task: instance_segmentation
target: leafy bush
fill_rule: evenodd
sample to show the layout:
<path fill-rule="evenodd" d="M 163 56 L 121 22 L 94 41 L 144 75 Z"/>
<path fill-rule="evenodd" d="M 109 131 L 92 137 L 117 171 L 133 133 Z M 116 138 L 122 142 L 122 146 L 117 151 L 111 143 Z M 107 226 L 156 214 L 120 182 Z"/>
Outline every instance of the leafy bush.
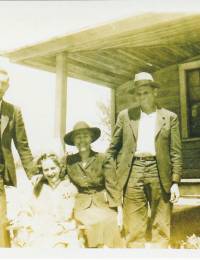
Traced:
<path fill-rule="evenodd" d="M 200 249 L 200 237 L 199 237 L 194 234 L 190 236 L 187 236 L 186 240 L 185 241 L 181 241 L 180 246 L 180 248 L 189 249 Z"/>

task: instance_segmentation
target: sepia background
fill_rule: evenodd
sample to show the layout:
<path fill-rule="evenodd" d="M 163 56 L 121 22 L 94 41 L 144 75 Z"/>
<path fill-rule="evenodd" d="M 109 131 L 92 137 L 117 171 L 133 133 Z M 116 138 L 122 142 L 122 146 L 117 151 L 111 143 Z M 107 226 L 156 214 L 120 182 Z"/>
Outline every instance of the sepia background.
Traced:
<path fill-rule="evenodd" d="M 0 1 L 0 31 L 1 35 L 0 42 L 0 66 L 6 69 L 10 76 L 10 87 L 6 95 L 5 99 L 21 107 L 23 113 L 29 141 L 32 151 L 35 156 L 45 151 L 54 151 L 60 154 L 60 141 L 56 133 L 56 75 L 52 73 L 12 63 L 4 55 L 5 51 L 9 51 L 71 33 L 106 24 L 129 17 L 141 16 L 147 13 L 168 13 L 169 19 L 174 17 L 177 12 L 196 15 L 200 14 L 200 5 L 198 1 L 189 1 L 176 0 L 172 2 L 150 1 L 75 1 Z M 174 230 L 179 241 L 186 239 L 187 235 L 191 236 L 195 233 L 195 242 L 200 248 L 200 243 L 196 236 L 200 234 L 199 223 L 199 194 L 200 165 L 199 161 L 200 151 L 200 124 L 195 125 L 200 119 L 194 120 L 198 109 L 199 97 L 199 65 L 195 67 L 180 67 L 184 73 L 188 70 L 188 79 L 187 83 L 190 87 L 190 92 L 179 92 L 179 65 L 191 62 L 198 62 L 200 53 L 198 37 L 200 30 L 198 24 L 194 22 L 189 25 L 194 27 L 193 35 L 188 35 L 188 40 L 182 49 L 177 48 L 183 43 L 179 42 L 177 46 L 171 45 L 171 52 L 167 51 L 166 46 L 162 46 L 163 49 L 152 49 L 146 53 L 149 58 L 148 67 L 149 71 L 154 73 L 155 78 L 159 80 L 165 88 L 160 98 L 161 104 L 175 112 L 181 117 L 182 136 L 184 140 L 183 145 L 185 153 L 185 165 L 184 180 L 182 184 L 182 197 L 174 213 Z M 68 77 L 66 128 L 67 131 L 71 130 L 75 122 L 85 119 L 90 125 L 101 127 L 103 136 L 94 144 L 94 149 L 101 152 L 105 151 L 109 143 L 112 122 L 108 120 L 111 113 L 112 96 L 111 89 L 104 85 L 91 83 Z M 8 188 L 9 214 L 14 214 L 15 204 L 13 198 L 17 195 L 23 205 L 23 193 L 31 191 L 31 185 L 27 180 L 23 171 L 19 166 L 18 173 L 18 190 Z M 131 82 L 131 74 L 128 81 L 120 86 L 118 91 L 116 113 L 128 106 L 132 106 L 132 98 L 125 93 Z M 180 108 L 184 96 L 190 95 L 188 112 L 186 108 Z M 70 153 L 75 151 L 73 147 L 67 146 L 66 151 Z M 167 31 L 170 27 L 165 26 L 166 33 L 164 37 L 168 37 Z M 180 116 L 187 112 L 188 119 Z M 187 229 L 189 220 L 192 219 L 192 224 Z M 16 162 L 18 163 L 18 156 L 15 151 Z M 189 45 L 193 42 L 189 36 L 194 37 L 193 45 Z M 180 23 L 180 26 L 184 32 L 184 25 Z M 185 32 L 189 28 L 186 22 Z M 181 234 L 177 230 L 184 230 Z M 133 74 L 135 65 L 133 61 Z M 138 62 L 142 58 L 138 56 Z"/>

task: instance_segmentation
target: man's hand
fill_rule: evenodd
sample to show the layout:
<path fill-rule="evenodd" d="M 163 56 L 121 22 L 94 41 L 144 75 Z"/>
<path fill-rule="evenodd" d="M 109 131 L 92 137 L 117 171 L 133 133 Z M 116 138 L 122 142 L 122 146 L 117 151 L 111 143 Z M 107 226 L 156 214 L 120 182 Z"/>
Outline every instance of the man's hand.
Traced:
<path fill-rule="evenodd" d="M 120 229 L 121 232 L 123 228 L 123 213 L 122 206 L 118 206 L 117 209 L 117 223 Z"/>
<path fill-rule="evenodd" d="M 177 203 L 179 199 L 180 195 L 180 193 L 179 189 L 178 184 L 174 183 L 175 184 L 172 184 L 170 191 L 171 195 L 170 200 L 171 203 Z"/>

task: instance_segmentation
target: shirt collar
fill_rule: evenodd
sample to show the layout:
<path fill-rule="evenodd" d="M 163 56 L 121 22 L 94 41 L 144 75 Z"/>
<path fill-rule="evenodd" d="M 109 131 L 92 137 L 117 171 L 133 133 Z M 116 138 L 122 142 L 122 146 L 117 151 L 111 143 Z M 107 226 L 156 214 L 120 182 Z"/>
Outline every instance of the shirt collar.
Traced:
<path fill-rule="evenodd" d="M 158 110 L 159 109 L 155 109 L 157 110 L 149 114 L 146 113 L 141 110 L 141 117 L 144 117 L 142 118 L 147 117 L 152 117 L 156 115 Z"/>

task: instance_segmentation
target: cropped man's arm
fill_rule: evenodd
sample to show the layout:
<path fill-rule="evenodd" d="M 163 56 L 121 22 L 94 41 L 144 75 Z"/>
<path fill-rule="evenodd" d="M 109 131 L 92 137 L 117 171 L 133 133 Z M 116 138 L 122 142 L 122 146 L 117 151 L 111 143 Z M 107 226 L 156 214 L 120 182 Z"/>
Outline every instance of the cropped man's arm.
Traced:
<path fill-rule="evenodd" d="M 110 145 L 107 151 L 107 155 L 110 159 L 111 156 L 113 159 L 116 159 L 118 153 L 122 146 L 123 127 L 123 115 L 121 112 L 118 116 L 116 124 L 114 128 L 114 129 Z"/>
<path fill-rule="evenodd" d="M 120 113 L 117 119 L 117 121 L 114 129 L 111 143 L 107 151 L 106 156 L 104 163 L 105 184 L 106 186 L 107 193 L 109 205 L 111 207 L 116 207 L 120 205 L 121 205 L 121 194 L 119 190 L 118 189 L 118 183 L 116 171 L 116 158 L 118 153 L 121 148 L 122 144 L 123 126 L 123 115 Z"/>
<path fill-rule="evenodd" d="M 103 166 L 104 172 L 105 182 L 106 196 L 110 207 L 116 207 L 121 205 L 121 194 L 118 189 L 118 182 L 117 177 L 115 164 L 113 159 L 112 158 L 109 160 L 106 159 Z"/>
<path fill-rule="evenodd" d="M 170 157 L 172 168 L 172 182 L 177 183 L 179 183 L 181 179 L 182 173 L 182 147 L 180 134 L 178 118 L 177 115 L 173 114 L 173 115 L 171 118 L 171 136 L 170 147 Z"/>
<path fill-rule="evenodd" d="M 29 147 L 28 141 L 25 128 L 24 123 L 22 116 L 21 110 L 19 108 L 15 108 L 14 117 L 15 122 L 14 129 L 13 138 L 15 146 L 19 154 L 23 166 L 28 178 L 31 178 L 34 174 L 33 167 L 34 169 L 33 157 L 31 151 Z"/>

